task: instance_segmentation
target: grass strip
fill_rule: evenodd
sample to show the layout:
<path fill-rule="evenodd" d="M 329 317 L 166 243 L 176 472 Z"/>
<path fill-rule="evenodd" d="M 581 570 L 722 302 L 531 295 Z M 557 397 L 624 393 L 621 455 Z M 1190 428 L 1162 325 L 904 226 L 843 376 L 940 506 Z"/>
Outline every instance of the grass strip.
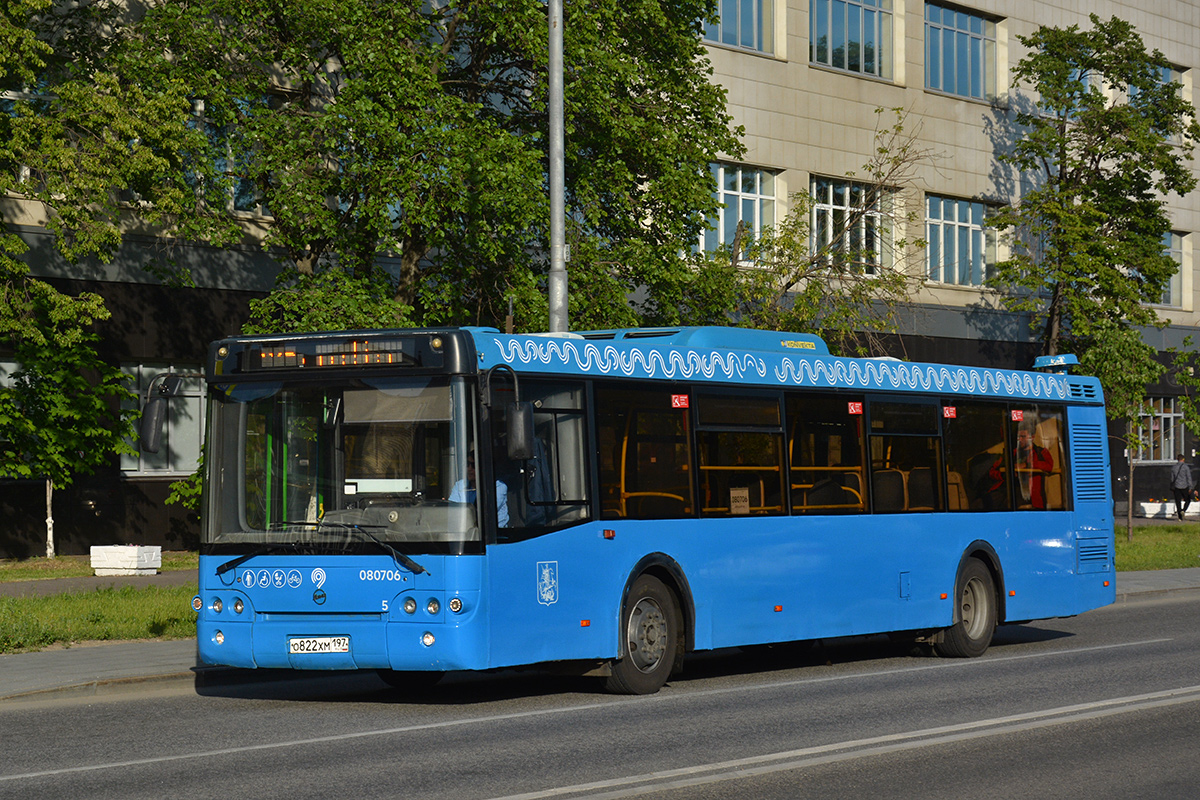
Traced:
<path fill-rule="evenodd" d="M 108 587 L 89 591 L 39 597 L 0 597 L 0 653 L 26 652 L 52 645 L 95 640 L 182 639 L 194 637 L 196 616 L 189 603 L 198 588 L 194 582 L 182 586 L 168 587 Z M 1116 526 L 1115 557 L 1117 571 L 1132 571 L 1200 567 L 1200 526 L 1195 524 L 1136 526 L 1132 542 L 1127 541 L 1124 525 Z M 83 576 L 94 574 L 87 556 L 0 561 L 0 581 Z M 163 552 L 163 569 L 197 569 L 196 552 Z"/>
<path fill-rule="evenodd" d="M 183 639 L 195 637 L 196 614 L 189 603 L 198 590 L 195 582 L 186 585 L 169 587 L 109 587 L 90 591 L 38 597 L 0 597 L 0 654 L 37 650 L 53 644 L 94 640 Z"/>
<path fill-rule="evenodd" d="M 1115 562 L 1117 571 L 1134 571 L 1200 567 L 1200 524 L 1188 524 L 1134 527 L 1133 532 L 1133 542 L 1127 541 L 1126 527 L 1122 525 L 1117 526 L 1115 538 Z"/>
<path fill-rule="evenodd" d="M 54 558 L 0 559 L 0 582 L 94 576 L 94 570 L 91 566 L 90 556 L 59 556 Z M 198 566 L 198 553 L 186 551 L 164 551 L 161 555 L 161 572 L 181 570 L 196 570 Z"/>

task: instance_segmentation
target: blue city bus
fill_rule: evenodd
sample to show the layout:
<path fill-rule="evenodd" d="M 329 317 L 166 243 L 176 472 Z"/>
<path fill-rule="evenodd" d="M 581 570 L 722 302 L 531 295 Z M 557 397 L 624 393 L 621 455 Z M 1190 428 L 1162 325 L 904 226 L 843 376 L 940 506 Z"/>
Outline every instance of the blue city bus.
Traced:
<path fill-rule="evenodd" d="M 1073 615 L 1114 602 L 1113 520 L 1103 396 L 1097 379 L 1068 374 L 1060 362 L 1047 371 L 1003 370 L 830 356 L 824 341 L 811 335 L 704 327 L 597 331 L 557 335 L 508 335 L 486 328 L 361 331 L 230 338 L 212 344 L 206 367 L 209 401 L 196 630 L 202 663 L 246 668 L 373 669 L 394 686 L 423 687 L 448 672 L 550 663 L 605 677 L 608 689 L 624 693 L 655 693 L 693 651 L 883 633 L 909 636 L 947 657 L 977 657 L 988 648 L 996 625 Z"/>

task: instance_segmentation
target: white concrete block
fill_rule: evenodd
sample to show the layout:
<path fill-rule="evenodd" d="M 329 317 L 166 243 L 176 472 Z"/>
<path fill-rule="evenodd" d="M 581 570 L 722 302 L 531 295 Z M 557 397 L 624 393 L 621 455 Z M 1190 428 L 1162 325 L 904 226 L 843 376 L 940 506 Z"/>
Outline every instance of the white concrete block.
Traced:
<path fill-rule="evenodd" d="M 144 574 L 151 575 L 156 574 L 161 566 L 161 546 L 118 545 L 94 546 L 90 547 L 91 565 L 97 576 L 138 575 Z"/>

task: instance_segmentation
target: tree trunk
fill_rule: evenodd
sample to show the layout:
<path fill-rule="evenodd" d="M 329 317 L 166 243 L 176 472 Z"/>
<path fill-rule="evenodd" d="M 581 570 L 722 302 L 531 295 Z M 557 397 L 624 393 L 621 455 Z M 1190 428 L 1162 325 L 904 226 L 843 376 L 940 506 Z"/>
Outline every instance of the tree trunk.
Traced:
<path fill-rule="evenodd" d="M 55 557 L 54 531 L 54 524 L 52 508 L 53 481 L 47 477 L 46 482 L 46 557 L 51 558 Z"/>
<path fill-rule="evenodd" d="M 420 273 L 419 264 L 428 251 L 423 237 L 412 237 L 404 239 L 401 250 L 398 282 L 394 299 L 398 303 L 415 307 L 417 302 L 417 290 Z"/>
<path fill-rule="evenodd" d="M 1044 344 L 1043 355 L 1051 356 L 1058 355 L 1058 347 L 1061 334 L 1062 316 L 1062 291 L 1061 284 L 1055 284 L 1051 299 L 1047 309 L 1047 317 L 1044 332 Z"/>
<path fill-rule="evenodd" d="M 1133 513 L 1132 509 L 1133 499 L 1133 482 L 1134 468 L 1132 454 L 1127 447 L 1128 478 L 1127 485 L 1127 542 L 1133 542 Z"/>

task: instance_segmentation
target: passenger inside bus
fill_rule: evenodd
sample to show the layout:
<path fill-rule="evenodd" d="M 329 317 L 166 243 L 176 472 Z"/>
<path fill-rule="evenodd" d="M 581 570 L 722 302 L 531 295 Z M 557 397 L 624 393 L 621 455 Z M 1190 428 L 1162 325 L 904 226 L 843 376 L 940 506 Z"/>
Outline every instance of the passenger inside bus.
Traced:
<path fill-rule="evenodd" d="M 473 452 L 468 455 L 465 477 L 460 479 L 453 485 L 448 500 L 453 503 L 467 503 L 474 504 L 476 500 L 475 471 L 475 456 Z M 509 523 L 508 496 L 508 487 L 504 482 L 496 480 L 496 495 L 497 519 L 499 527 L 507 527 Z"/>

